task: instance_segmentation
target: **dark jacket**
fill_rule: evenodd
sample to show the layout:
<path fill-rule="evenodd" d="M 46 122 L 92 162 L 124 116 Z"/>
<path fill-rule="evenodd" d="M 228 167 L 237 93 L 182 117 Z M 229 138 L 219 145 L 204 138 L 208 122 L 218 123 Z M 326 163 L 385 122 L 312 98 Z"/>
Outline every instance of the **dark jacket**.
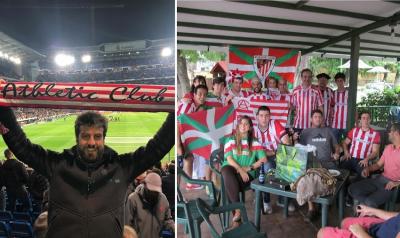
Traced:
<path fill-rule="evenodd" d="M 119 155 L 106 145 L 102 159 L 92 163 L 88 163 L 80 157 L 75 146 L 60 153 L 45 149 L 40 146 L 31 143 L 18 125 L 11 109 L 0 107 L 0 121 L 6 129 L 0 131 L 9 131 L 2 135 L 7 145 L 14 153 L 16 157 L 46 177 L 50 182 L 48 226 L 47 237 L 93 237 L 122 238 L 124 219 L 124 205 L 128 185 L 139 175 L 163 158 L 174 145 L 174 115 L 170 113 L 161 128 L 145 147 L 138 148 L 135 152 Z"/>
<path fill-rule="evenodd" d="M 28 180 L 28 173 L 25 167 L 20 161 L 13 159 L 7 159 L 1 167 L 1 172 L 3 183 L 7 190 L 7 192 L 10 192 L 16 194 L 27 191 L 26 190 L 25 185 L 27 184 Z"/>

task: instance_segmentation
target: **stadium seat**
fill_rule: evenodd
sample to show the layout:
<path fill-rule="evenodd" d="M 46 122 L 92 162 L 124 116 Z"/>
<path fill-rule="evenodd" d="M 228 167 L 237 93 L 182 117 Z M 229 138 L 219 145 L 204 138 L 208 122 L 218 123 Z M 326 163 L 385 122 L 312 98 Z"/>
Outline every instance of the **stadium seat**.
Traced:
<path fill-rule="evenodd" d="M 12 237 L 29 237 L 29 238 L 33 237 L 33 230 L 31 224 L 27 222 L 23 222 L 13 221 L 11 222 L 10 223 L 10 227 L 11 231 L 10 233 Z"/>
<path fill-rule="evenodd" d="M 12 216 L 11 212 L 7 211 L 0 211 L 0 221 L 3 221 L 8 223 L 13 220 L 13 216 Z"/>
<path fill-rule="evenodd" d="M 3 221 L 0 221 L 0 238 L 6 238 L 10 237 L 10 229 L 7 223 Z"/>
<path fill-rule="evenodd" d="M 32 219 L 30 214 L 27 212 L 14 212 L 13 215 L 13 221 L 20 221 L 32 223 Z"/>

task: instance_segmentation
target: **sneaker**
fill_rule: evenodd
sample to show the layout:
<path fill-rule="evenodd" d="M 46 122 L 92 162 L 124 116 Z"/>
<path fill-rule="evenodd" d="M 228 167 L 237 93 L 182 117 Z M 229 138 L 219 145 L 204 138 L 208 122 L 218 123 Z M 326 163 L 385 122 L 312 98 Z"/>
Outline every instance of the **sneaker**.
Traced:
<path fill-rule="evenodd" d="M 294 212 L 296 209 L 296 208 L 292 201 L 289 201 L 288 207 L 288 211 L 290 212 Z M 284 203 L 281 201 L 277 200 L 276 205 L 280 207 L 284 208 Z"/>
<path fill-rule="evenodd" d="M 268 203 L 264 202 L 263 205 L 263 214 L 272 214 L 273 212 L 272 208 L 270 204 L 271 203 Z"/>
<path fill-rule="evenodd" d="M 289 202 L 288 209 L 289 212 L 294 212 L 296 209 L 295 204 L 294 206 L 293 202 Z"/>
<path fill-rule="evenodd" d="M 188 183 L 186 186 L 186 190 L 198 190 L 203 189 L 203 186 L 198 184 L 192 184 Z"/>
<path fill-rule="evenodd" d="M 284 205 L 283 201 L 280 201 L 279 198 L 276 202 L 276 205 L 283 208 L 284 206 Z"/>
<path fill-rule="evenodd" d="M 308 210 L 308 211 L 304 219 L 306 222 L 310 222 L 314 221 L 317 217 L 317 211 L 315 210 Z"/>

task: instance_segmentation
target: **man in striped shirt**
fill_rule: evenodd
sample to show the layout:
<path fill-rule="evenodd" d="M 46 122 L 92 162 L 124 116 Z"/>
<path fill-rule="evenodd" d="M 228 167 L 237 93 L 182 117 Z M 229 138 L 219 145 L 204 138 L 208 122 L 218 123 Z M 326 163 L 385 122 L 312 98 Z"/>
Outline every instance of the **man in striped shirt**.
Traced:
<path fill-rule="evenodd" d="M 345 73 L 337 73 L 334 78 L 338 88 L 334 91 L 333 96 L 333 118 L 331 127 L 334 135 L 339 143 L 342 137 L 345 137 L 347 122 L 347 112 L 348 108 L 347 104 L 348 98 L 348 91 L 345 87 Z"/>
<path fill-rule="evenodd" d="M 332 117 L 333 95 L 333 90 L 326 85 L 328 85 L 328 81 L 331 77 L 329 75 L 325 73 L 321 73 L 316 76 L 318 80 L 318 86 L 315 88 L 318 89 L 321 94 L 323 102 L 324 123 L 327 127 L 331 125 Z"/>
<path fill-rule="evenodd" d="M 321 95 L 319 91 L 311 87 L 311 83 L 313 75 L 311 69 L 303 69 L 301 72 L 301 76 L 302 84 L 296 87 L 293 91 L 292 100 L 291 102 L 292 106 L 292 110 L 295 110 L 295 114 L 294 123 L 293 127 L 295 132 L 299 132 L 303 129 L 309 128 L 311 125 L 310 117 L 311 119 L 311 112 L 316 109 L 323 111 L 323 104 Z"/>
<path fill-rule="evenodd" d="M 225 89 L 226 85 L 226 81 L 225 76 L 218 76 L 213 79 L 213 88 L 212 92 L 209 92 L 206 99 L 205 105 L 207 106 L 216 107 L 220 107 L 224 106 L 226 102 L 225 101 L 226 97 L 224 94 Z"/>
<path fill-rule="evenodd" d="M 265 99 L 265 100 L 269 99 L 268 95 L 264 92 L 263 92 L 262 88 L 262 84 L 259 78 L 258 77 L 254 77 L 252 80 L 252 93 L 248 97 L 252 99 Z"/>
<path fill-rule="evenodd" d="M 208 90 L 207 86 L 200 84 L 194 88 L 194 94 L 193 101 L 189 103 L 183 101 L 179 106 L 177 114 L 179 115 L 183 114 L 187 114 L 199 111 L 200 110 L 204 110 L 208 108 L 205 104 L 206 98 Z M 178 134 L 177 153 L 178 163 L 181 167 L 183 162 L 183 169 L 188 176 L 192 177 L 193 171 L 193 166 L 194 158 L 193 154 L 185 153 L 180 137 L 179 130 L 177 130 Z M 196 189 L 201 187 L 194 184 L 187 184 L 187 189 Z M 201 162 L 199 167 L 203 167 L 204 161 L 199 161 Z M 206 175 L 200 174 L 201 177 Z M 200 169 L 198 170 L 201 172 L 203 171 Z M 183 161 L 184 159 L 184 164 Z"/>
<path fill-rule="evenodd" d="M 380 139 L 380 133 L 374 130 L 370 126 L 370 121 L 371 121 L 369 112 L 362 112 L 360 115 L 360 121 L 361 127 L 356 127 L 349 131 L 347 135 L 347 138 L 343 141 L 342 145 L 344 152 L 344 161 L 342 161 L 341 167 L 355 172 L 360 176 L 363 169 L 368 166 L 368 161 L 374 159 L 379 155 Z M 347 148 L 350 144 L 350 150 Z"/>
<path fill-rule="evenodd" d="M 378 162 L 364 168 L 362 172 L 363 176 L 367 177 L 370 173 L 383 169 L 383 172 L 376 177 L 366 179 L 352 184 L 349 188 L 349 192 L 355 201 L 355 204 L 359 203 L 376 208 L 385 203 L 390 199 L 395 187 L 400 186 L 400 123 L 394 123 L 391 127 L 388 136 L 391 143 L 387 146 Z"/>
<path fill-rule="evenodd" d="M 266 106 L 259 106 L 257 113 L 257 125 L 254 126 L 254 135 L 258 140 L 263 147 L 265 151 L 267 158 L 267 162 L 264 167 L 265 171 L 267 171 L 272 168 L 276 168 L 276 156 L 275 158 L 277 148 L 279 143 L 285 144 L 289 144 L 289 139 L 284 127 L 277 121 L 270 119 L 271 115 L 270 109 Z M 272 208 L 270 204 L 270 194 L 265 192 L 264 197 L 264 212 L 268 214 L 272 214 Z M 294 211 L 294 206 L 291 202 L 289 209 L 290 211 Z"/>
<path fill-rule="evenodd" d="M 227 99 L 226 97 L 226 102 L 227 102 L 231 101 L 233 97 L 247 97 L 250 95 L 248 91 L 242 90 L 243 81 L 243 77 L 241 76 L 235 76 L 232 83 L 231 88 L 228 92 Z"/>

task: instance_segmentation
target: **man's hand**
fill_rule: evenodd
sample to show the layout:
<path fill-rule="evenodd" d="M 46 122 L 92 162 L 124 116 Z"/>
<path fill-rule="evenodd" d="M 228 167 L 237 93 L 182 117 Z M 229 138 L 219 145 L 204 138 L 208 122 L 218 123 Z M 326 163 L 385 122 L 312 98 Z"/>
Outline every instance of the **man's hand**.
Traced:
<path fill-rule="evenodd" d="M 358 205 L 357 208 L 357 213 L 358 213 L 360 217 L 370 216 L 374 216 L 375 215 L 374 210 L 374 208 L 369 207 L 365 205 Z"/>
<path fill-rule="evenodd" d="M 225 100 L 224 104 L 227 105 L 228 105 L 231 100 L 233 99 L 233 95 L 228 95 L 225 99 Z"/>
<path fill-rule="evenodd" d="M 342 158 L 345 160 L 349 160 L 351 157 L 350 153 L 346 151 L 345 150 L 344 155 Z"/>
<path fill-rule="evenodd" d="M 389 181 L 385 186 L 386 191 L 387 190 L 391 190 L 396 187 L 400 185 L 400 182 Z"/>
<path fill-rule="evenodd" d="M 352 224 L 354 225 L 350 225 L 349 229 L 352 234 L 356 236 L 358 238 L 369 237 L 369 235 L 360 224 Z"/>
<path fill-rule="evenodd" d="M 5 80 L 2 78 L 0 78 L 0 86 L 3 84 L 7 83 L 6 80 Z"/>
<path fill-rule="evenodd" d="M 367 167 L 368 165 L 369 160 L 366 158 L 364 159 L 359 162 L 359 165 L 362 167 Z"/>
<path fill-rule="evenodd" d="M 332 157 L 333 157 L 334 160 L 338 160 L 340 157 L 340 155 L 336 153 L 334 153 Z"/>
<path fill-rule="evenodd" d="M 364 177 L 368 177 L 369 175 L 369 168 L 367 167 L 363 169 L 361 175 Z"/>

